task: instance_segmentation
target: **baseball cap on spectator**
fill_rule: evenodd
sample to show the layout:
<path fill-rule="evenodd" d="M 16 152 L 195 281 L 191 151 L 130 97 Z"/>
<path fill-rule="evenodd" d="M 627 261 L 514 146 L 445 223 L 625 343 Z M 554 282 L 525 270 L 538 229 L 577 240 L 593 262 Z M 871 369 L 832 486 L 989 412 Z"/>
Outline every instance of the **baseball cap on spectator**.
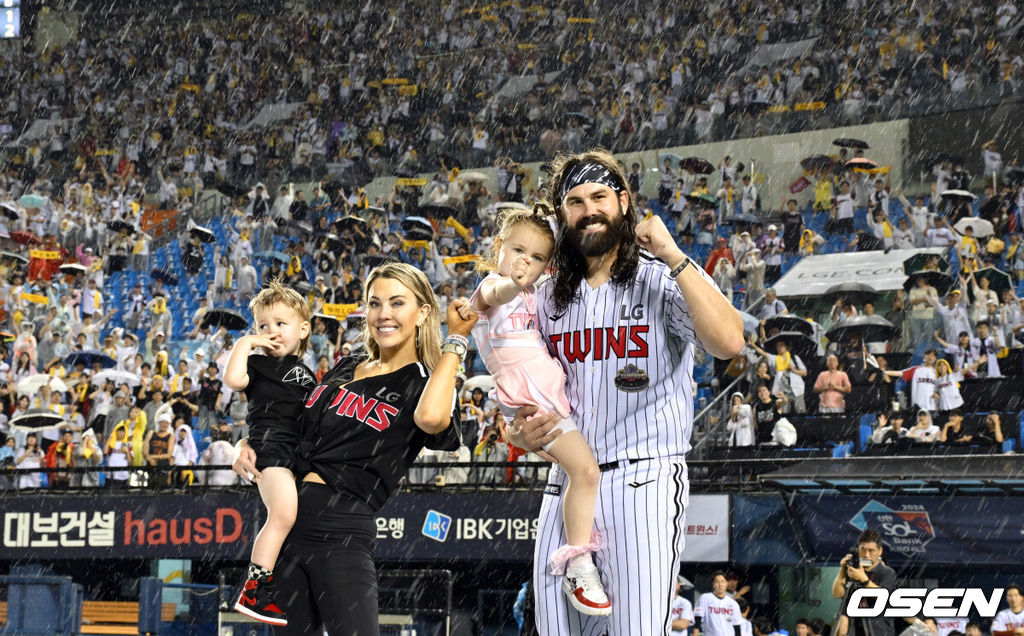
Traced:
<path fill-rule="evenodd" d="M 777 225 L 771 224 L 768 226 L 768 230 L 769 232 L 774 231 L 778 231 Z"/>

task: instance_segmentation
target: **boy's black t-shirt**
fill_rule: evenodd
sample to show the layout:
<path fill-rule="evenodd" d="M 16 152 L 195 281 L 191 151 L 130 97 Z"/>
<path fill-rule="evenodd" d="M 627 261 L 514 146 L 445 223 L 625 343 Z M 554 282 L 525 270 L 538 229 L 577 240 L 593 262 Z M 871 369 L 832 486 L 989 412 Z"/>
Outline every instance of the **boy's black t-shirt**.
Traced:
<path fill-rule="evenodd" d="M 758 399 L 754 403 L 753 409 L 756 426 L 755 442 L 758 444 L 767 443 L 772 441 L 772 433 L 775 424 L 779 418 L 778 410 L 774 399 L 765 403 Z"/>
<path fill-rule="evenodd" d="M 268 427 L 290 430 L 298 433 L 301 410 L 308 392 L 316 383 L 313 373 L 293 355 L 280 358 L 258 354 L 249 356 L 247 360 L 248 385 L 244 390 L 248 403 L 247 423 L 252 436 Z"/>
<path fill-rule="evenodd" d="M 355 369 L 365 358 L 348 357 L 341 360 L 311 392 L 305 404 L 301 441 L 298 452 L 298 477 L 314 471 L 329 485 L 344 496 L 366 503 L 376 511 L 383 506 L 422 449 L 457 450 L 461 443 L 461 419 L 453 392 L 450 424 L 444 432 L 433 436 L 416 427 L 414 413 L 429 376 L 425 366 L 414 362 L 388 374 L 353 380 Z"/>

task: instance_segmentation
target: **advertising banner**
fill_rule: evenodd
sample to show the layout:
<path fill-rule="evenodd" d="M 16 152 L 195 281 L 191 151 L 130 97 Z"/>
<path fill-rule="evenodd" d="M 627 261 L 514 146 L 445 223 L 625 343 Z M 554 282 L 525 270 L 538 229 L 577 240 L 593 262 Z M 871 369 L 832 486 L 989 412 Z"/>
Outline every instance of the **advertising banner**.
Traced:
<path fill-rule="evenodd" d="M 855 546 L 860 532 L 870 526 L 882 535 L 885 562 L 892 563 L 914 561 L 931 564 L 1019 564 L 1024 562 L 1024 544 L 1021 540 L 1024 524 L 1019 501 L 1011 497 L 911 497 L 822 496 L 794 495 L 791 508 L 798 526 L 803 528 L 810 549 L 817 560 L 838 560 Z"/>
<path fill-rule="evenodd" d="M 264 509 L 254 488 L 252 493 L 204 492 L 193 495 L 148 493 L 117 495 L 15 496 L 0 498 L 0 560 L 25 559 L 157 558 L 248 559 L 254 538 L 263 521 Z M 383 561 L 422 562 L 475 560 L 532 561 L 541 493 L 513 492 L 492 493 L 399 493 L 378 513 L 376 559 Z M 685 562 L 723 562 L 729 559 L 729 495 L 692 495 L 687 512 Z"/>

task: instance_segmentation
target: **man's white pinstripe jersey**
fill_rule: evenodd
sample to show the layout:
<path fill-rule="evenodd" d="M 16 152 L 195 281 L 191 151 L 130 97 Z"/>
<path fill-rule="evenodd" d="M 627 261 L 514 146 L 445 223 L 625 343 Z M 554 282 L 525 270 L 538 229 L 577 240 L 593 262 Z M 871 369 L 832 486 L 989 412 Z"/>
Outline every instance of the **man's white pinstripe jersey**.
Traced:
<path fill-rule="evenodd" d="M 700 618 L 700 633 L 709 636 L 735 636 L 737 627 L 742 625 L 743 620 L 739 606 L 735 600 L 728 596 L 720 598 L 711 592 L 702 594 L 698 599 L 694 611 L 695 618 Z"/>
<path fill-rule="evenodd" d="M 635 283 L 625 288 L 606 283 L 595 290 L 581 280 L 579 301 L 571 305 L 563 315 L 554 315 L 550 303 L 551 284 L 538 289 L 538 323 L 554 358 L 564 365 L 567 377 L 567 393 L 575 420 L 600 464 L 623 459 L 682 456 L 689 450 L 693 413 L 692 370 L 696 336 L 685 301 L 666 265 L 642 251 Z M 695 267 L 715 291 L 716 285 L 699 267 Z"/>
<path fill-rule="evenodd" d="M 1024 627 L 1024 611 L 1016 613 L 1009 608 L 1006 608 L 997 613 L 993 621 L 991 629 L 993 632 L 998 631 L 1013 631 Z"/>
<path fill-rule="evenodd" d="M 692 420 L 692 370 L 696 336 L 687 305 L 666 264 L 641 251 L 635 281 L 620 287 L 609 281 L 595 289 L 581 280 L 578 298 L 561 315 L 553 314 L 550 284 L 538 290 L 538 323 L 553 356 L 564 366 L 567 376 L 567 393 L 574 420 L 602 467 L 594 526 L 604 537 L 606 545 L 594 554 L 603 583 L 614 608 L 610 617 L 583 616 L 568 606 L 559 578 L 543 568 L 549 553 L 565 542 L 561 494 L 568 485 L 564 474 L 557 466 L 551 470 L 541 507 L 534 566 L 537 626 L 541 634 L 665 635 L 671 631 L 671 608 L 684 540 L 685 508 L 688 503 L 688 485 L 684 455 L 689 449 Z M 721 293 L 700 267 L 694 267 L 708 284 L 708 293 Z"/>

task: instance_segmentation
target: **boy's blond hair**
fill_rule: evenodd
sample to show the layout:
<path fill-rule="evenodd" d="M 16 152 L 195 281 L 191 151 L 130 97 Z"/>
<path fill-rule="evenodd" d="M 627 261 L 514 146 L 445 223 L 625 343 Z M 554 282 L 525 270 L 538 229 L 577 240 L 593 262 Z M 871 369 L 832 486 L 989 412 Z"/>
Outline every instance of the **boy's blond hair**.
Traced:
<path fill-rule="evenodd" d="M 249 308 L 255 320 L 257 311 L 262 311 L 274 305 L 284 305 L 295 311 L 304 322 L 309 322 L 311 318 L 311 311 L 307 301 L 299 292 L 282 284 L 279 280 L 273 279 L 254 296 L 249 304 Z M 297 354 L 300 357 L 305 354 L 309 343 L 309 335 L 301 340 Z"/>

